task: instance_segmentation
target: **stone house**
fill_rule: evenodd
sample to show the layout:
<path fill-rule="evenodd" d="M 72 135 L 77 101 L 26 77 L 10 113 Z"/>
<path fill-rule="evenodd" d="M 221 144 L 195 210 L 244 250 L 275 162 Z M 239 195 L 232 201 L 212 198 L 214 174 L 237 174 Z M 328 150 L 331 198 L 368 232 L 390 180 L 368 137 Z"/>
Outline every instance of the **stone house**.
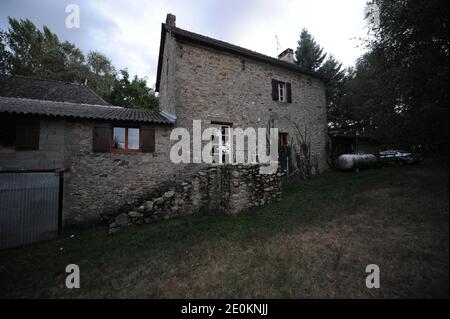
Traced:
<path fill-rule="evenodd" d="M 281 145 L 292 144 L 298 151 L 300 141 L 310 145 L 310 150 L 318 172 L 327 168 L 326 158 L 327 123 L 326 114 L 324 82 L 318 74 L 305 70 L 294 63 L 294 53 L 292 49 L 288 49 L 281 53 L 277 59 L 218 40 L 177 28 L 175 16 L 168 13 L 166 23 L 162 23 L 160 49 L 157 76 L 156 89 L 159 93 L 161 109 L 167 113 L 174 115 L 177 127 L 183 127 L 189 130 L 192 136 L 192 120 L 202 120 L 202 127 L 217 126 L 224 132 L 230 127 L 248 128 L 275 127 L 279 129 Z M 229 158 L 228 154 L 223 154 L 219 146 L 219 161 L 226 162 Z M 228 136 L 222 137 L 219 143 L 230 143 Z"/>
<path fill-rule="evenodd" d="M 221 132 L 214 149 L 215 165 L 226 167 L 233 155 L 225 146 L 231 143 L 227 128 L 276 127 L 280 130 L 280 145 L 297 144 L 298 128 L 307 133 L 307 142 L 315 159 L 317 172 L 326 168 L 326 116 L 324 83 L 317 74 L 304 70 L 294 63 L 292 49 L 286 49 L 277 59 L 217 40 L 177 28 L 174 16 L 169 14 L 162 25 L 156 87 L 160 100 L 160 111 L 156 112 L 110 106 L 85 85 L 39 80 L 22 77 L 0 75 L 0 196 L 2 191 L 2 177 L 4 172 L 64 172 L 59 191 L 59 227 L 67 227 L 99 221 L 104 216 L 121 211 L 132 210 L 155 194 L 155 187 L 173 180 L 181 180 L 182 193 L 178 194 L 173 186 L 168 195 L 191 212 L 218 201 L 223 208 L 228 200 L 233 210 L 261 205 L 279 196 L 279 177 L 260 177 L 253 169 L 237 165 L 235 169 L 209 169 L 207 164 L 174 164 L 170 159 L 171 146 L 175 143 L 170 137 L 173 128 L 185 128 L 192 134 L 193 120 L 200 120 L 203 127 L 215 126 Z M 207 195 L 218 188 L 223 195 Z M 178 211 L 181 205 L 173 205 Z"/>

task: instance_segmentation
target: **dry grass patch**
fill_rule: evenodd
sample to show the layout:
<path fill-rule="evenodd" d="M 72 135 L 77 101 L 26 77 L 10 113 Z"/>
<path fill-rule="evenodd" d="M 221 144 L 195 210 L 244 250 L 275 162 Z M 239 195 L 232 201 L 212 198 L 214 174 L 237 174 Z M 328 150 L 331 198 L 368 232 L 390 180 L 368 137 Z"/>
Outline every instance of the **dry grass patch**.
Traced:
<path fill-rule="evenodd" d="M 358 174 L 332 172 L 306 182 L 287 186 L 282 202 L 233 217 L 211 214 L 170 221 L 155 225 L 137 228 L 109 237 L 104 228 L 78 232 L 71 240 L 67 234 L 52 242 L 0 252 L 0 297 L 64 297 L 175 298 L 321 298 L 448 297 L 448 242 L 448 168 L 434 164 L 365 171 Z M 64 267 L 69 263 L 77 263 L 81 269 L 82 289 L 70 291 L 64 287 Z M 365 266 L 374 263 L 381 268 L 381 289 L 368 290 L 365 286 Z"/>

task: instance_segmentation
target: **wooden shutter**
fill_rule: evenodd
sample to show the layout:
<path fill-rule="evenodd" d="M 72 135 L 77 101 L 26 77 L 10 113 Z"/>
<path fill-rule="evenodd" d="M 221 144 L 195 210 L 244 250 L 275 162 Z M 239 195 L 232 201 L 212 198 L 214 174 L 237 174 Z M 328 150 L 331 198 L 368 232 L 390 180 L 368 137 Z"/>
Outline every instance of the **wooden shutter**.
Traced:
<path fill-rule="evenodd" d="M 16 120 L 16 133 L 15 148 L 19 150 L 39 150 L 40 128 L 40 119 L 22 118 Z"/>
<path fill-rule="evenodd" d="M 279 97 L 278 92 L 278 81 L 273 79 L 272 80 L 272 97 L 274 101 L 278 101 Z"/>
<path fill-rule="evenodd" d="M 291 83 L 286 83 L 287 93 L 287 101 L 288 103 L 292 103 L 292 94 Z"/>
<path fill-rule="evenodd" d="M 92 147 L 93 152 L 105 153 L 110 152 L 111 152 L 112 140 L 112 128 L 110 124 L 96 124 L 94 125 L 93 134 L 93 149 Z"/>
<path fill-rule="evenodd" d="M 154 127 L 143 126 L 142 128 L 141 126 L 140 137 L 140 146 L 141 152 L 147 153 L 151 153 L 155 151 L 155 131 Z"/>

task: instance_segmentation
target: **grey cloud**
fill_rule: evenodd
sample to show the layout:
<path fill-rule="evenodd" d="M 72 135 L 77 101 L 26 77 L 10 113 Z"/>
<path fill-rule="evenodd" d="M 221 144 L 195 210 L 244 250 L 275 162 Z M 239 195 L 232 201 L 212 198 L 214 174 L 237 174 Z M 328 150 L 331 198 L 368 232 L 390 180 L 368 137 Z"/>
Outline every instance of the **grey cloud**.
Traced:
<path fill-rule="evenodd" d="M 113 34 L 117 27 L 114 22 L 110 19 L 93 10 L 90 1 L 86 0 L 58 0 L 60 1 L 44 0 L 37 1 L 29 0 L 3 0 L 0 5 L 0 28 L 7 30 L 9 26 L 7 17 L 17 18 L 23 19 L 27 18 L 34 22 L 38 27 L 47 26 L 62 40 L 67 40 L 74 43 L 85 52 L 96 49 L 90 34 L 95 30 L 109 34 Z M 68 4 L 77 4 L 80 8 L 80 29 L 68 29 L 65 25 L 66 14 L 65 9 Z"/>

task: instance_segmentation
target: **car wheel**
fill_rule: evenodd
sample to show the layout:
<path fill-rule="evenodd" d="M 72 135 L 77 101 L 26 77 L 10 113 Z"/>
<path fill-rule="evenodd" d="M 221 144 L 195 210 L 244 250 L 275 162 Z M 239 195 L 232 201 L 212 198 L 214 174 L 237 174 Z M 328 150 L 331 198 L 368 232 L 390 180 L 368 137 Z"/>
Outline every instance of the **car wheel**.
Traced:
<path fill-rule="evenodd" d="M 397 166 L 402 166 L 406 163 L 402 160 L 397 160 L 396 163 Z"/>

